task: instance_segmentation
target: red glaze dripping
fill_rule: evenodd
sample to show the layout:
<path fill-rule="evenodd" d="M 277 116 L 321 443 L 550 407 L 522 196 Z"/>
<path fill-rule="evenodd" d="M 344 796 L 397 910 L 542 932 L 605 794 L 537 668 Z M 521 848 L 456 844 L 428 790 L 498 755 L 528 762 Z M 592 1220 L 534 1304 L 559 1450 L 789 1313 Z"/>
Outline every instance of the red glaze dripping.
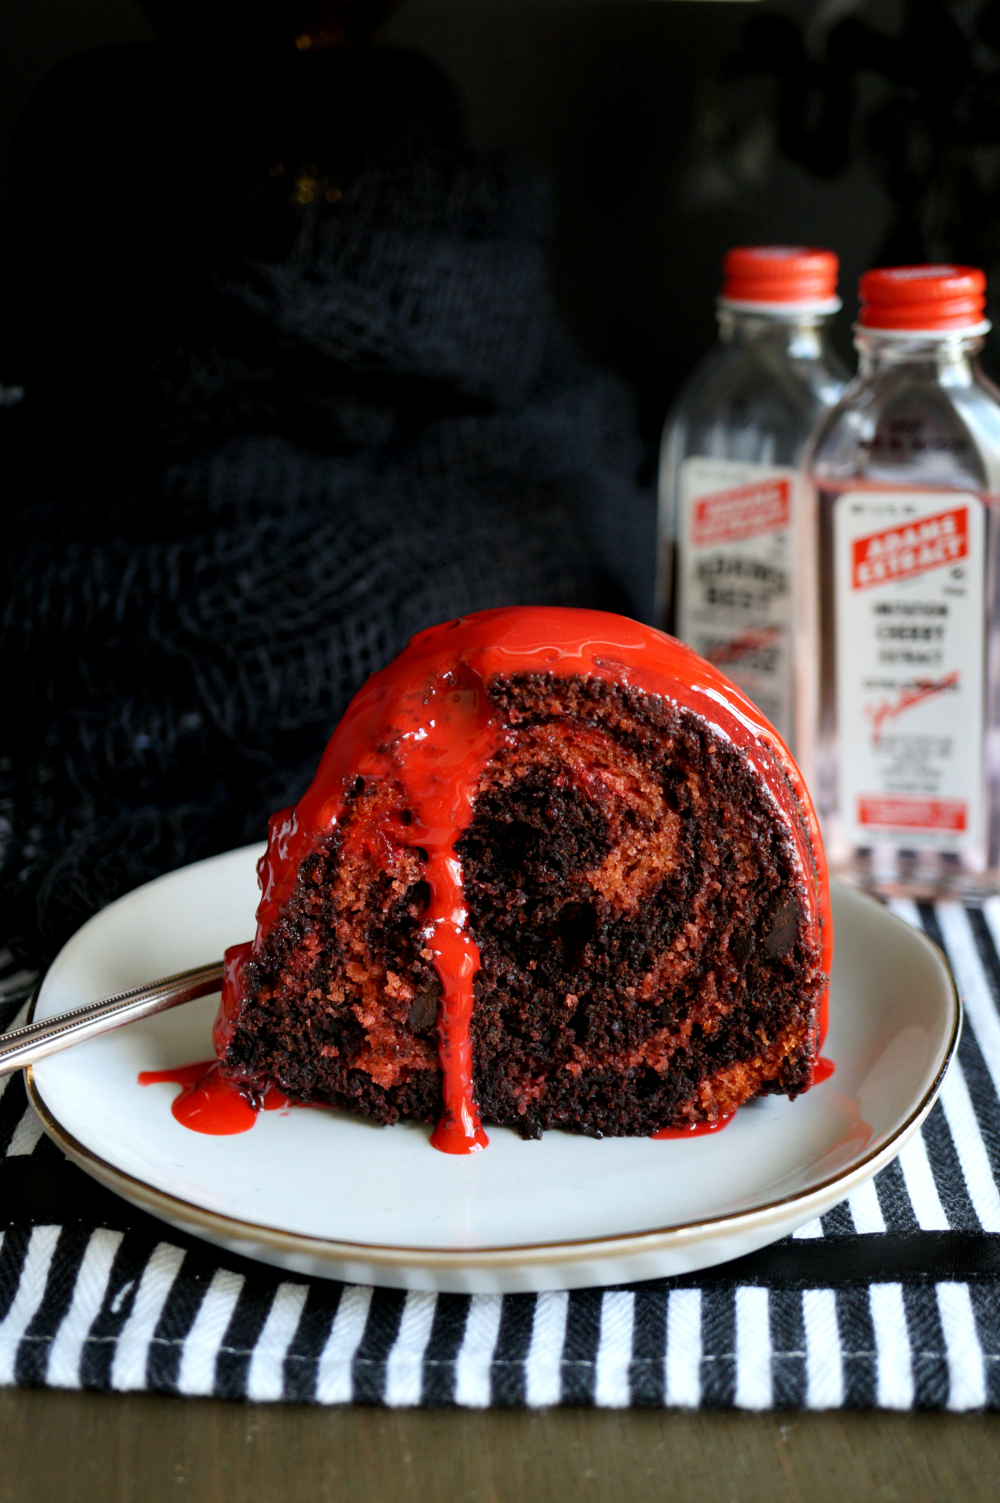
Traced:
<path fill-rule="evenodd" d="M 207 1135 L 233 1135 L 247 1131 L 255 1125 L 258 1109 L 237 1084 L 222 1075 L 218 1060 L 209 1060 L 169 1070 L 140 1072 L 137 1082 L 142 1086 L 165 1082 L 181 1085 L 183 1089 L 171 1105 L 172 1116 L 184 1127 Z M 268 1086 L 263 1095 L 262 1110 L 277 1110 L 289 1106 L 288 1100 L 276 1087 Z"/>
<path fill-rule="evenodd" d="M 816 1061 L 811 1084 L 815 1086 L 821 1084 L 833 1076 L 836 1067 L 833 1061 L 821 1055 Z"/>
<path fill-rule="evenodd" d="M 252 951 L 252 943 L 246 942 L 228 948 L 224 955 L 224 970 L 220 1006 L 214 1023 L 212 1042 L 217 1058 L 222 1059 L 235 1030 L 242 994 L 243 969 Z"/>
<path fill-rule="evenodd" d="M 653 1140 L 684 1139 L 715 1133 L 725 1128 L 733 1119 L 736 1113 L 729 1113 L 711 1122 L 697 1122 L 681 1128 L 661 1128 L 650 1135 Z"/>
<path fill-rule="evenodd" d="M 420 632 L 391 664 L 371 678 L 353 699 L 327 747 L 313 783 L 296 806 L 271 816 L 267 853 L 258 865 L 262 892 L 252 953 L 257 954 L 291 894 L 302 860 L 337 827 L 347 808 L 347 792 L 358 777 L 394 785 L 400 792 L 396 817 L 351 821 L 348 837 L 377 850 L 380 844 L 422 847 L 428 854 L 426 876 L 431 892 L 425 935 L 443 989 L 438 1028 L 445 1111 L 431 1141 L 448 1153 L 474 1152 L 486 1144 L 473 1096 L 470 1024 L 479 951 L 467 931 L 461 868 L 453 846 L 472 820 L 474 791 L 484 767 L 511 733 L 493 714 L 486 690 L 493 677 L 532 673 L 597 678 L 630 686 L 694 711 L 742 752 L 776 804 L 792 834 L 810 931 L 821 939 L 824 971 L 832 961 L 832 932 L 825 858 L 813 806 L 789 751 L 749 699 L 721 673 L 679 641 L 627 618 L 580 609 L 511 607 L 481 613 Z M 235 1021 L 245 947 L 235 947 L 216 1031 L 216 1046 L 222 1054 Z M 820 1043 L 826 1034 L 826 996 L 818 1019 Z"/>

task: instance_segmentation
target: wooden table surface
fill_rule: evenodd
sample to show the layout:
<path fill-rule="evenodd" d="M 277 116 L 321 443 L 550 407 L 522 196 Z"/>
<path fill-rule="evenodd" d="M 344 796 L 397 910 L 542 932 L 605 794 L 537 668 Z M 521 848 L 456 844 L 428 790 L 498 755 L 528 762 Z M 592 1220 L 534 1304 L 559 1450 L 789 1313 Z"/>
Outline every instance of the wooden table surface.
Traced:
<path fill-rule="evenodd" d="M 557 1410 L 538 1413 L 305 1408 L 138 1395 L 118 1396 L 10 1389 L 0 1391 L 0 1503 L 159 1503 L 167 1498 L 216 1503 L 474 1503 L 704 1503 L 926 1503 L 985 1503 L 1000 1496 L 1000 1416 L 833 1413 L 816 1415 Z"/>

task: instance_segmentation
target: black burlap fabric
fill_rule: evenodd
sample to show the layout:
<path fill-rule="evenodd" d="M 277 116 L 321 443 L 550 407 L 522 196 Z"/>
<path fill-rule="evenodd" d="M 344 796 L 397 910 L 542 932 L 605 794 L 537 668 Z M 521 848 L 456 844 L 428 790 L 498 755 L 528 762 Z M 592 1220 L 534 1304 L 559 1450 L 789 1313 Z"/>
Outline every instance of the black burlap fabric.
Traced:
<path fill-rule="evenodd" d="M 156 873 L 261 836 L 269 812 L 299 795 L 351 694 L 418 629 L 458 613 L 511 603 L 554 603 L 647 612 L 652 558 L 653 502 L 635 481 L 640 460 L 623 389 L 579 360 L 555 318 L 545 276 L 546 194 L 534 176 L 466 149 L 450 85 L 423 58 L 390 49 L 230 64 L 179 57 L 157 44 L 99 54 L 57 71 L 20 123 L 12 174 L 26 232 L 62 311 L 63 348 L 51 350 L 4 449 L 3 506 L 3 854 L 0 889 L 7 933 L 27 960 L 43 960 L 95 909 Z M 62 174 L 58 203 L 47 190 L 54 156 Z"/>

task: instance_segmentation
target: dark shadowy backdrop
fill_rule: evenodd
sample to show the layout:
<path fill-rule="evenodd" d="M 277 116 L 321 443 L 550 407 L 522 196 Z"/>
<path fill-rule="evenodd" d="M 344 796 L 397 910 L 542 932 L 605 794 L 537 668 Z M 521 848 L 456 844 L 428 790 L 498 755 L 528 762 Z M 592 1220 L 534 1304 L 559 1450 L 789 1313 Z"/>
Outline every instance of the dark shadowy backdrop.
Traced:
<path fill-rule="evenodd" d="M 624 375 L 634 388 L 646 437 L 655 437 L 668 399 L 714 334 L 713 304 L 722 252 L 733 241 L 790 241 L 828 245 L 842 256 L 845 303 L 836 338 L 847 351 L 855 282 L 885 236 L 890 208 L 873 171 L 860 160 L 832 179 L 818 179 L 781 156 L 773 127 L 761 113 L 768 83 L 731 81 L 721 73 L 751 16 L 767 11 L 787 15 L 819 35 L 840 7 L 817 0 L 773 0 L 728 4 L 702 0 L 409 0 L 388 27 L 387 39 L 423 50 L 442 65 L 462 91 L 474 145 L 518 154 L 544 169 L 555 182 L 557 211 L 551 263 L 556 299 L 585 352 Z M 34 87 L 58 61 L 91 48 L 149 37 L 146 21 L 131 0 L 6 0 L 0 8 L 0 150 L 4 151 L 13 121 Z M 0 383 L 25 381 L 36 359 L 58 359 L 58 338 L 45 291 L 13 226 L 5 192 L 0 198 Z M 59 161 L 49 162 L 47 191 L 59 198 Z"/>

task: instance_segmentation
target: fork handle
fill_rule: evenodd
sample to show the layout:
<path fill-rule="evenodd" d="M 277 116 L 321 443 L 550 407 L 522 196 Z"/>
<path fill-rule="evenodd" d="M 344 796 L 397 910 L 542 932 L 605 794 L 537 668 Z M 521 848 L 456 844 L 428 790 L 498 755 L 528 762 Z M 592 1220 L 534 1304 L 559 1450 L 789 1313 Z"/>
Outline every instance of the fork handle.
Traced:
<path fill-rule="evenodd" d="M 31 1065 L 48 1055 L 105 1032 L 220 990 L 223 977 L 223 963 L 219 961 L 180 973 L 65 1012 L 45 1021 L 32 1023 L 0 1035 L 0 1077 Z"/>

